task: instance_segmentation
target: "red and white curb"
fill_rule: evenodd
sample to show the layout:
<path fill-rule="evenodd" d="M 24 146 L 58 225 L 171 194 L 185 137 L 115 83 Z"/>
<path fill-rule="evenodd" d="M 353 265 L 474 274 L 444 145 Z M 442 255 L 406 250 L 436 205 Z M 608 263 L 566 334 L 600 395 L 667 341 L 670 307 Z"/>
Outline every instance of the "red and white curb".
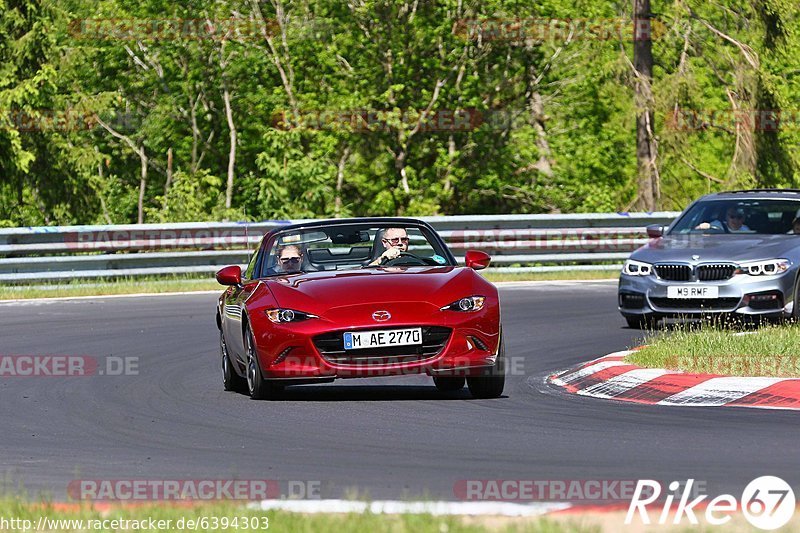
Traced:
<path fill-rule="evenodd" d="M 800 379 L 792 378 L 748 377 L 734 377 L 711 374 L 697 374 L 659 369 L 642 368 L 623 361 L 632 351 L 616 352 L 550 376 L 548 382 L 564 389 L 568 392 L 584 396 L 647 404 L 706 407 L 713 406 L 800 410 Z"/>

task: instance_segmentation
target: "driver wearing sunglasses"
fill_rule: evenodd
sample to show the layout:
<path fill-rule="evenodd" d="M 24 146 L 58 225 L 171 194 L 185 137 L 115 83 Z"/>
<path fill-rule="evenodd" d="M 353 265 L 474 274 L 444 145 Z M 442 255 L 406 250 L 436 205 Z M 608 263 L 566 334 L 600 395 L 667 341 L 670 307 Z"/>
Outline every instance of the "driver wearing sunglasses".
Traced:
<path fill-rule="evenodd" d="M 385 251 L 377 258 L 368 265 L 375 266 L 382 264 L 387 261 L 397 258 L 402 252 L 408 252 L 409 240 L 406 230 L 402 228 L 387 228 L 383 234 L 382 241 Z"/>
<path fill-rule="evenodd" d="M 280 251 L 278 257 L 278 266 L 282 272 L 291 273 L 296 273 L 301 271 L 303 256 L 301 249 L 297 246 L 293 245 L 289 245 L 283 247 Z"/>

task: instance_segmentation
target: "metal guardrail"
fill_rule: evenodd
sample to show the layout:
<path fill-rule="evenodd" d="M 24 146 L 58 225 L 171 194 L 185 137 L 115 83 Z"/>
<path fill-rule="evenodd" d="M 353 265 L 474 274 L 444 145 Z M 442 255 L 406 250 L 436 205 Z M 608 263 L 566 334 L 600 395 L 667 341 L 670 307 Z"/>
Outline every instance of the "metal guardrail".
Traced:
<path fill-rule="evenodd" d="M 198 273 L 209 274 L 228 264 L 244 265 L 264 234 L 275 227 L 301 221 L 285 220 L 253 223 L 236 222 L 86 226 L 0 228 L 0 283 Z M 617 269 L 630 252 L 647 242 L 645 226 L 651 224 L 670 224 L 678 212 L 643 213 L 543 215 L 496 215 L 421 217 L 437 230 L 460 261 L 467 249 L 483 250 L 492 255 L 492 270 L 506 272 Z"/>

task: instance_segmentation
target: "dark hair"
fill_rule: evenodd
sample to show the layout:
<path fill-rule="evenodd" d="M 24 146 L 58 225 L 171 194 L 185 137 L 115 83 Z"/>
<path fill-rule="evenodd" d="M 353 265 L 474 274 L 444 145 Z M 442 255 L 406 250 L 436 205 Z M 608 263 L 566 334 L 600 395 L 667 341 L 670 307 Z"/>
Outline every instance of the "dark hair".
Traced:
<path fill-rule="evenodd" d="M 300 255 L 303 256 L 304 252 L 303 248 L 299 245 L 293 244 L 287 244 L 280 247 L 277 253 L 277 257 L 281 257 L 284 250 L 288 248 L 295 248 Z"/>

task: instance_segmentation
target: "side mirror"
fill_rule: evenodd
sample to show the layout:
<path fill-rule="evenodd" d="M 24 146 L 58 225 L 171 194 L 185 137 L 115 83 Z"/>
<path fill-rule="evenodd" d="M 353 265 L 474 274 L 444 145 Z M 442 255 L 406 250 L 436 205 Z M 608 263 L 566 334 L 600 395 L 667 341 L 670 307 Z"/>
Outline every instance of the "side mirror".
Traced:
<path fill-rule="evenodd" d="M 653 224 L 646 227 L 647 236 L 650 238 L 658 238 L 663 236 L 664 230 L 664 226 L 659 224 Z"/>
<path fill-rule="evenodd" d="M 237 286 L 241 284 L 241 267 L 237 265 L 229 266 L 223 268 L 216 273 L 216 279 L 221 285 L 232 286 Z"/>
<path fill-rule="evenodd" d="M 466 266 L 475 270 L 480 270 L 485 268 L 489 266 L 491 259 L 489 255 L 484 252 L 475 250 L 467 250 L 465 257 L 465 262 Z"/>

